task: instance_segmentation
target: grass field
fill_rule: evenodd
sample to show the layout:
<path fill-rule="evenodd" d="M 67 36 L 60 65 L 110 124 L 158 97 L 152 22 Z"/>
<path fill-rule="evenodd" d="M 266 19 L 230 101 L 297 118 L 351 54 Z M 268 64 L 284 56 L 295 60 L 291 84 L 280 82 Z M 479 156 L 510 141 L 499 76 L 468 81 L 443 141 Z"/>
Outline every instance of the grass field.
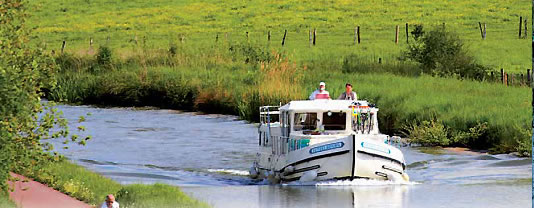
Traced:
<path fill-rule="evenodd" d="M 23 174 L 35 180 L 43 183 L 53 188 L 89 204 L 97 207 L 104 202 L 105 198 L 108 194 L 114 194 L 121 207 L 130 208 L 137 208 L 154 207 L 147 204 L 153 204 L 154 200 L 158 202 L 157 207 L 210 207 L 206 204 L 198 201 L 186 195 L 177 187 L 159 184 L 151 185 L 122 185 L 110 179 L 88 170 L 80 166 L 66 161 L 53 163 L 48 166 L 39 172 Z M 0 205 L 2 205 L 2 197 L 0 194 Z"/>
<path fill-rule="evenodd" d="M 191 0 L 175 1 L 156 0 L 152 1 L 133 0 L 129 1 L 88 0 L 55 1 L 45 0 L 36 0 L 30 2 L 34 10 L 30 22 L 39 38 L 33 41 L 39 43 L 45 42 L 49 49 L 59 50 L 62 41 L 67 40 L 66 51 L 78 54 L 89 54 L 100 45 L 110 45 L 114 50 L 129 53 L 135 45 L 156 49 L 161 48 L 167 49 L 170 44 L 183 44 L 193 47 L 215 45 L 225 41 L 234 42 L 250 42 L 259 46 L 269 45 L 278 51 L 287 51 L 299 64 L 324 59 L 339 61 L 348 54 L 357 54 L 371 62 L 377 62 L 380 57 L 385 63 L 394 62 L 402 50 L 406 47 L 404 25 L 408 23 L 411 31 L 414 24 L 423 24 L 427 29 L 445 23 L 447 28 L 459 34 L 475 57 L 479 62 L 496 70 L 503 68 L 507 71 L 524 73 L 527 68 L 531 68 L 531 52 L 530 35 L 525 39 L 518 39 L 519 16 L 531 19 L 531 2 L 514 0 L 487 0 L 417 1 L 397 0 L 367 1 L 346 0 L 324 1 L 299 1 L 295 0 L 273 1 L 231 1 L 211 0 L 195 1 Z M 317 27 L 317 45 L 310 48 L 308 36 L 309 30 Z M 353 46 L 354 29 L 357 25 L 361 26 L 361 45 Z M 481 40 L 478 22 L 487 23 L 487 40 Z M 398 46 L 394 43 L 395 25 L 400 25 L 400 40 Z M 280 43 L 285 29 L 288 30 L 286 45 L 282 48 Z M 93 50 L 89 49 L 89 38 L 94 38 Z M 272 35 L 271 43 L 266 42 L 268 30 Z M 528 32 L 532 24 L 528 21 Z M 249 41 L 245 38 L 249 31 Z M 217 34 L 220 42 L 215 42 Z"/>

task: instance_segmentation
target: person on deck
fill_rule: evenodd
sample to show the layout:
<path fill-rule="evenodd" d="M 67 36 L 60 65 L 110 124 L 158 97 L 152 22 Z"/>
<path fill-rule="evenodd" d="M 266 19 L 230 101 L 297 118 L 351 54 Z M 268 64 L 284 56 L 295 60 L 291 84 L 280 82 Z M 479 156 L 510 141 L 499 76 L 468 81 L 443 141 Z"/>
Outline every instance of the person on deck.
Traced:
<path fill-rule="evenodd" d="M 119 203 L 115 201 L 115 197 L 111 194 L 110 194 L 106 196 L 106 199 L 104 203 L 102 204 L 101 208 L 119 208 Z"/>
<path fill-rule="evenodd" d="M 324 82 L 320 82 L 319 84 L 319 88 L 312 93 L 309 97 L 310 100 L 321 99 L 330 99 L 329 92 L 325 90 L 325 84 Z"/>
<path fill-rule="evenodd" d="M 346 83 L 345 88 L 346 86 L 346 91 L 341 94 L 338 98 L 338 100 L 357 100 L 357 95 L 356 93 L 352 91 L 352 85 L 350 83 Z"/>

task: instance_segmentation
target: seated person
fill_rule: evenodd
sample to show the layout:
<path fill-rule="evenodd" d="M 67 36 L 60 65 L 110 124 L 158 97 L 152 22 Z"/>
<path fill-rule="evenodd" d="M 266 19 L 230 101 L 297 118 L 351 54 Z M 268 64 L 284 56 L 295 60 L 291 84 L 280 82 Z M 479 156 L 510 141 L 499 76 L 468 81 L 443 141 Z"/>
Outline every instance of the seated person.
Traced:
<path fill-rule="evenodd" d="M 329 92 L 325 90 L 325 83 L 320 81 L 319 88 L 312 93 L 309 97 L 310 100 L 321 99 L 330 99 Z"/>
<path fill-rule="evenodd" d="M 357 100 L 357 95 L 356 93 L 352 91 L 352 85 L 350 83 L 346 83 L 346 91 L 339 96 L 338 99 L 339 100 Z"/>

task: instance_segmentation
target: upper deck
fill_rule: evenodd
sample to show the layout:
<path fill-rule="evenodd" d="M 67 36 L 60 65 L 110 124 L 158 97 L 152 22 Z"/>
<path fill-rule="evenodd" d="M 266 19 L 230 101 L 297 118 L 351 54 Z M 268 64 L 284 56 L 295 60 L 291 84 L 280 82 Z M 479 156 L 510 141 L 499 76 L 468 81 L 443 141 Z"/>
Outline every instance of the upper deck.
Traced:
<path fill-rule="evenodd" d="M 349 100 L 332 100 L 322 99 L 320 100 L 308 100 L 292 101 L 285 105 L 279 108 L 280 111 L 287 111 L 304 112 L 327 111 L 345 111 L 350 110 L 352 106 L 358 105 L 362 107 L 366 107 L 370 105 L 367 101 L 359 100 L 355 101 Z"/>

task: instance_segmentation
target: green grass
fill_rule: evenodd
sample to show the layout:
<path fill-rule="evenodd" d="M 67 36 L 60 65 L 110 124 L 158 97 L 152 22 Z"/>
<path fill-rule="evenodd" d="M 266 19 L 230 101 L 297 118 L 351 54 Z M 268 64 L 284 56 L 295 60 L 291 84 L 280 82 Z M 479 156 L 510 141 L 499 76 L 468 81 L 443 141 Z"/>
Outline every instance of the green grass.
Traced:
<path fill-rule="evenodd" d="M 5 208 L 14 208 L 16 207 L 14 203 L 10 200 L 8 195 L 7 194 L 2 192 L 1 194 L 0 192 L 0 207 Z"/>
<path fill-rule="evenodd" d="M 162 208 L 173 208 L 206 207 L 210 207 L 206 204 L 198 201 L 191 198 L 184 193 L 180 191 L 177 187 L 161 184 L 148 185 L 138 184 L 135 184 L 127 186 L 120 191 L 117 196 L 118 200 L 122 200 L 121 207 L 128 208 L 151 208 L 155 207 Z"/>
<path fill-rule="evenodd" d="M 98 206 L 105 201 L 105 197 L 109 194 L 114 194 L 121 207 L 135 208 L 152 207 L 147 205 L 153 204 L 154 201 L 158 201 L 160 205 L 174 205 L 178 207 L 210 207 L 206 204 L 198 201 L 184 194 L 179 188 L 168 185 L 157 184 L 153 185 L 122 185 L 110 179 L 88 170 L 81 166 L 63 160 L 62 162 L 52 163 L 38 172 L 24 174 L 55 189 L 94 206 Z M 0 194 L 0 205 L 2 205 L 2 197 Z"/>
<path fill-rule="evenodd" d="M 53 49 L 58 51 L 63 40 L 67 41 L 66 51 L 77 54 L 91 54 L 98 45 L 109 45 L 117 51 L 128 53 L 136 45 L 155 49 L 160 48 L 167 49 L 172 42 L 194 48 L 219 44 L 226 41 L 233 42 L 247 42 L 245 32 L 249 32 L 249 41 L 259 46 L 269 45 L 279 51 L 288 51 L 298 63 L 307 63 L 333 57 L 339 58 L 354 53 L 372 62 L 377 62 L 380 57 L 385 62 L 393 62 L 406 45 L 405 41 L 404 24 L 409 23 L 411 32 L 414 24 L 424 24 L 426 29 L 446 23 L 446 28 L 459 34 L 477 60 L 495 70 L 502 68 L 509 72 L 524 73 L 527 68 L 531 68 L 531 44 L 530 35 L 525 39 L 518 39 L 519 15 L 527 19 L 530 28 L 532 2 L 515 0 L 489 0 L 417 1 L 399 0 L 370 1 L 354 0 L 314 1 L 287 0 L 267 1 L 254 0 L 250 1 L 193 0 L 173 1 L 156 0 L 152 1 L 133 0 L 129 1 L 87 0 L 57 1 L 45 0 L 30 1 L 33 15 L 30 19 L 30 24 L 36 28 L 36 35 L 41 38 L 32 40 L 37 43 L 46 43 L 49 50 Z M 308 31 L 316 27 L 318 32 L 316 47 L 309 47 Z M 353 46 L 354 29 L 357 25 L 361 26 L 361 45 Z M 487 37 L 485 41 L 480 38 L 478 22 L 487 23 Z M 400 40 L 398 45 L 394 44 L 395 25 L 400 25 Z M 282 48 L 280 43 L 285 29 L 288 30 L 286 45 Z M 89 40 L 92 36 L 95 42 L 93 49 L 89 49 Z M 268 44 L 267 37 L 268 30 L 272 32 L 272 41 Z M 214 42 L 218 33 L 219 43 Z M 181 38 L 185 37 L 183 44 Z"/>

